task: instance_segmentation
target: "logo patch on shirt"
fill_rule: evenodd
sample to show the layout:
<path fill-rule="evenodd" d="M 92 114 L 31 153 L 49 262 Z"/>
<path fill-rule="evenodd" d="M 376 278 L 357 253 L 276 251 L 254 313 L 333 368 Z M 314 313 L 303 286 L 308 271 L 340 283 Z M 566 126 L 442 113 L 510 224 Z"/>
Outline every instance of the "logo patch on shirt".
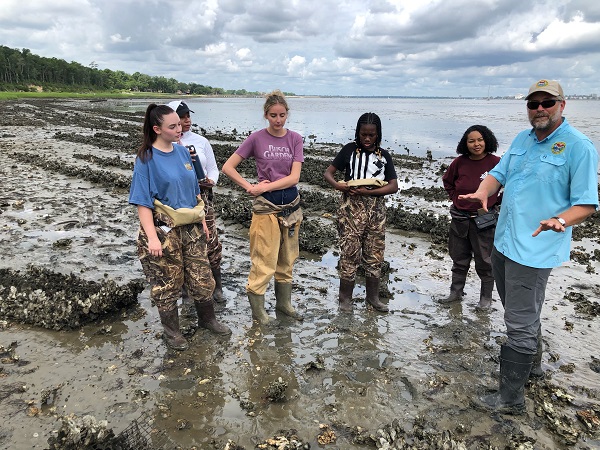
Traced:
<path fill-rule="evenodd" d="M 484 180 L 487 176 L 488 175 L 488 171 L 484 172 L 480 177 L 480 180 Z"/>
<path fill-rule="evenodd" d="M 564 142 L 557 142 L 552 145 L 551 152 L 556 155 L 561 154 L 566 148 L 566 143 Z"/>
<path fill-rule="evenodd" d="M 191 171 L 192 169 L 193 171 L 193 168 L 191 164 L 186 162 L 184 166 L 185 166 L 186 169 Z"/>

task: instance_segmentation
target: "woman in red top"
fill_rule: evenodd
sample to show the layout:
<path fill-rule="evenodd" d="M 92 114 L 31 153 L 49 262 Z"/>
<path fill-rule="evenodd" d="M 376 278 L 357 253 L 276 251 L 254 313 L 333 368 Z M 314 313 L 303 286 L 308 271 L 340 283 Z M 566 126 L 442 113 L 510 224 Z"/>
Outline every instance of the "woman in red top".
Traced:
<path fill-rule="evenodd" d="M 474 192 L 488 173 L 501 159 L 491 153 L 497 152 L 498 142 L 493 132 L 483 125 L 473 125 L 466 130 L 457 146 L 456 152 L 460 155 L 451 163 L 443 177 L 444 187 L 452 201 L 450 212 L 452 218 L 449 236 L 449 253 L 453 261 L 452 272 L 452 279 L 449 296 L 437 301 L 443 304 L 461 301 L 472 256 L 475 260 L 475 269 L 481 280 L 480 299 L 478 309 L 488 310 L 491 306 L 494 283 L 491 266 L 491 254 L 495 229 L 495 225 L 483 230 L 478 229 L 474 219 L 478 214 L 478 204 L 458 199 L 459 195 Z M 495 195 L 488 199 L 488 210 L 494 210 L 499 198 Z"/>

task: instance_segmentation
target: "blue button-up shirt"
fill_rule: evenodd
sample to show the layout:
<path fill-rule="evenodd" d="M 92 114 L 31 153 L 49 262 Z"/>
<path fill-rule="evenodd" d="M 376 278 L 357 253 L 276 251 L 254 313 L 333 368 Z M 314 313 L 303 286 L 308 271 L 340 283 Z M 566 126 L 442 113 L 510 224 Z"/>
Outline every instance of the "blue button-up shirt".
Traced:
<path fill-rule="evenodd" d="M 532 234 L 539 226 L 540 221 L 556 216 L 575 205 L 593 205 L 598 208 L 598 153 L 590 139 L 574 128 L 563 117 L 563 123 L 548 137 L 539 142 L 533 129 L 521 132 L 515 139 L 496 167 L 490 173 L 504 188 L 501 210 L 496 229 L 494 243 L 497 250 L 508 258 L 525 266 L 537 268 L 552 268 L 569 259 L 572 227 L 567 227 L 564 233 L 545 231 L 532 238 Z"/>

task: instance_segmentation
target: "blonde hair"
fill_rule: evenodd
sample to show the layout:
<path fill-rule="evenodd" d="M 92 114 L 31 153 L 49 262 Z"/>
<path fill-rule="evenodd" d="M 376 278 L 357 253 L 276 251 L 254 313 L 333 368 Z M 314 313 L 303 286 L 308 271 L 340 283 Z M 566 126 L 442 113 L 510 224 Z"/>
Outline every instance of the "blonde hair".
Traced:
<path fill-rule="evenodd" d="M 266 100 L 263 106 L 265 117 L 271 107 L 277 104 L 281 104 L 289 112 L 289 108 L 283 92 L 277 89 L 265 95 Z"/>

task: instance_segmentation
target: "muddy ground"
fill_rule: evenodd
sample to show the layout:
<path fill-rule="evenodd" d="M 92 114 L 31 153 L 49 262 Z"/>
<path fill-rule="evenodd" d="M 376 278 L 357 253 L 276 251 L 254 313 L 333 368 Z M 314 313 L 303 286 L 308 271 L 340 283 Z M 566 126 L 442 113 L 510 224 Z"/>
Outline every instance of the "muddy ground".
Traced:
<path fill-rule="evenodd" d="M 486 449 L 494 448 L 583 449 L 600 447 L 600 345 L 598 272 L 600 268 L 599 217 L 577 228 L 571 262 L 553 271 L 542 316 L 545 350 L 542 363 L 548 377 L 527 386 L 527 412 L 522 416 L 494 415 L 474 409 L 469 400 L 496 386 L 499 346 L 504 339 L 503 310 L 497 298 L 490 313 L 477 312 L 478 278 L 470 273 L 464 302 L 445 309 L 433 300 L 448 293 L 451 261 L 445 250 L 448 216 L 440 175 L 451 159 L 433 160 L 396 156 L 401 192 L 391 199 L 385 263 L 389 264 L 381 294 L 389 303 L 391 312 L 383 315 L 365 307 L 362 281 L 355 290 L 356 309 L 351 317 L 337 314 L 337 249 L 333 243 L 336 196 L 324 183 L 321 173 L 340 146 L 318 143 L 307 147 L 301 187 L 306 218 L 301 235 L 302 256 L 295 266 L 293 301 L 305 316 L 303 323 L 280 317 L 274 327 L 261 328 L 252 323 L 244 286 L 249 266 L 247 228 L 250 217 L 248 199 L 223 178 L 215 194 L 224 251 L 223 278 L 227 302 L 217 315 L 234 330 L 231 338 L 216 337 L 204 330 L 195 330 L 193 316 L 184 313 L 182 321 L 191 344 L 189 350 L 175 353 L 164 346 L 157 312 L 151 305 L 134 246 L 138 222 L 134 208 L 127 205 L 128 184 L 143 115 L 116 101 L 92 102 L 81 100 L 21 100 L 2 103 L 0 122 L 0 171 L 3 189 L 0 200 L 0 449 L 82 448 L 283 449 L 302 448 L 361 449 L 373 448 Z M 206 130 L 221 165 L 239 141 L 216 130 Z M 275 316 L 272 286 L 267 293 L 269 312 Z"/>

